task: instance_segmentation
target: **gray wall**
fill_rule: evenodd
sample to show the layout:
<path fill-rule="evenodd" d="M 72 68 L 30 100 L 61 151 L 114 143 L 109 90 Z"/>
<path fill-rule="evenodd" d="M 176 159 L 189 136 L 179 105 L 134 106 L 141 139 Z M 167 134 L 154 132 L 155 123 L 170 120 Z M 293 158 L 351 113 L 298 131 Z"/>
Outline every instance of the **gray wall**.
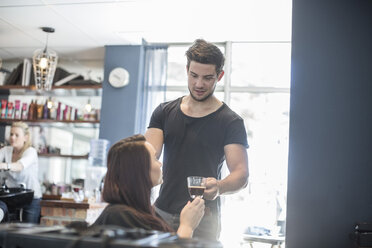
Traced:
<path fill-rule="evenodd" d="M 138 132 L 137 124 L 140 112 L 139 106 L 142 77 L 144 49 L 142 45 L 136 46 L 107 46 L 105 49 L 104 76 L 102 95 L 101 117 L 100 124 L 100 130 L 99 137 L 101 138 L 108 139 L 112 145 L 119 140 L 132 135 Z M 130 73 L 130 81 L 127 86 L 120 88 L 113 88 L 108 82 L 109 73 L 116 67 L 123 67 Z"/>
<path fill-rule="evenodd" d="M 372 223 L 372 18 L 372 1 L 364 0 L 341 0 L 337 1 L 315 0 L 308 1 L 293 0 L 292 70 L 289 163 L 288 176 L 287 248 L 333 248 L 353 247 L 348 235 L 352 232 L 356 222 L 367 221 Z"/>

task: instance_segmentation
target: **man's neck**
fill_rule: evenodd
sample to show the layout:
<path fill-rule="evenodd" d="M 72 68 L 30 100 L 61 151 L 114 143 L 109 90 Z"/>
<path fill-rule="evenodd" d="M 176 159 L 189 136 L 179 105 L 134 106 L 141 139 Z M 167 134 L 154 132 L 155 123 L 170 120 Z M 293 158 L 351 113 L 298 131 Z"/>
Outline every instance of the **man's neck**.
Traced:
<path fill-rule="evenodd" d="M 212 95 L 207 99 L 203 101 L 197 101 L 194 99 L 189 95 L 183 98 L 181 104 L 181 109 L 183 113 L 189 116 L 194 117 L 202 117 L 210 114 L 214 112 L 219 108 L 221 107 L 223 103 L 219 100 L 213 95 Z"/>

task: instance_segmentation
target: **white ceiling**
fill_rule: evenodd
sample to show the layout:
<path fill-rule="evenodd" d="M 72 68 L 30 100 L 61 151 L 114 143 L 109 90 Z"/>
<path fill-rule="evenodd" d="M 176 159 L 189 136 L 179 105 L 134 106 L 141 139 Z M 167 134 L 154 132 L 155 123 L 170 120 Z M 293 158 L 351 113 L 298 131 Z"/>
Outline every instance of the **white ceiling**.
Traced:
<path fill-rule="evenodd" d="M 115 45 L 140 44 L 142 38 L 151 43 L 164 43 L 191 42 L 197 38 L 202 38 L 215 42 L 223 41 L 270 40 L 290 40 L 291 0 L 136 0 L 109 1 L 105 0 L 0 0 L 0 57 L 4 60 L 14 60 L 26 57 L 31 57 L 34 50 L 45 46 L 46 35 L 39 27 L 47 26 L 55 28 L 55 33 L 49 35 L 49 48 L 57 52 L 60 59 L 99 60 L 104 57 L 104 45 Z"/>

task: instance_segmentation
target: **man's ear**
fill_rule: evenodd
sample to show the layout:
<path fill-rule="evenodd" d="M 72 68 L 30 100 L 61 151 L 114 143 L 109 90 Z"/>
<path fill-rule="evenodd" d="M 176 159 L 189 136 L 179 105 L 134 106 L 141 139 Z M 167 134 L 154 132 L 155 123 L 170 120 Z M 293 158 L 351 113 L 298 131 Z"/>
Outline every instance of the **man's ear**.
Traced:
<path fill-rule="evenodd" d="M 224 74 L 224 70 L 222 70 L 219 75 L 218 77 L 218 81 L 220 81 Z"/>

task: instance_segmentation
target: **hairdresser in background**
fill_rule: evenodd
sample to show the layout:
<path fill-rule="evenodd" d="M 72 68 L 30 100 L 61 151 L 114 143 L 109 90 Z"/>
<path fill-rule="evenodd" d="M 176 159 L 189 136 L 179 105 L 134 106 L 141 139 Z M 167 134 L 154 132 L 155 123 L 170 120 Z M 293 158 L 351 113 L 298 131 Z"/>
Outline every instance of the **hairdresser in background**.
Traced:
<path fill-rule="evenodd" d="M 23 217 L 22 215 L 23 222 L 35 223 L 39 223 L 40 211 L 40 205 L 41 191 L 40 184 L 38 180 L 38 157 L 36 149 L 31 146 L 31 137 L 28 125 L 22 122 L 14 122 L 11 127 L 9 142 L 10 140 L 10 146 L 6 146 L 0 149 L 0 170 L 4 170 L 3 175 L 6 179 L 6 187 L 18 187 L 22 184 L 25 184 L 26 188 L 34 190 L 34 198 L 30 204 L 23 208 Z"/>

